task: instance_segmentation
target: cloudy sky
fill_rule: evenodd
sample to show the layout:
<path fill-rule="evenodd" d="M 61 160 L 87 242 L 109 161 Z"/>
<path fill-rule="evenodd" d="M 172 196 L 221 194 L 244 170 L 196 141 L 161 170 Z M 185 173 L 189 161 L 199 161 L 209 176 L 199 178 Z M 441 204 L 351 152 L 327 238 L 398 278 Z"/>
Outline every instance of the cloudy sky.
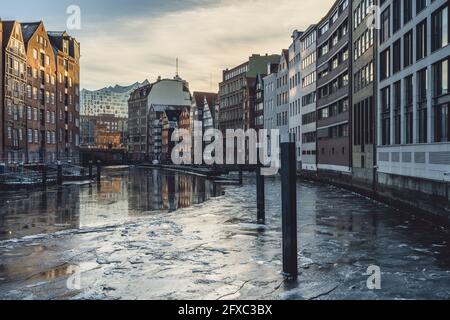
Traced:
<path fill-rule="evenodd" d="M 190 83 L 191 90 L 216 91 L 223 69 L 234 66 L 245 61 L 253 53 L 280 53 L 281 49 L 289 47 L 291 32 L 296 29 L 303 30 L 324 16 L 335 0 L 129 0 L 125 1 L 109 0 L 16 0 L 1 4 L 0 17 L 4 20 L 16 19 L 22 22 L 43 20 L 48 30 L 66 30 L 67 7 L 74 4 L 81 8 L 81 30 L 68 31 L 81 42 L 82 54 L 82 88 L 95 89 L 115 84 L 126 85 L 146 79 L 153 81 L 160 75 L 164 77 L 173 77 L 175 73 L 175 59 L 179 56 L 180 64 L 180 75 Z"/>

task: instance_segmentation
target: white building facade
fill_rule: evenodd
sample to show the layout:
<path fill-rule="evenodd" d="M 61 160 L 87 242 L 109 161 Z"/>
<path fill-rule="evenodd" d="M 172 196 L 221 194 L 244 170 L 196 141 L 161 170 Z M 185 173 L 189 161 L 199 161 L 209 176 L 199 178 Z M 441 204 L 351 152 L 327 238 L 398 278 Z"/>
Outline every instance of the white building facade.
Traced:
<path fill-rule="evenodd" d="M 380 183 L 392 184 L 400 178 L 409 185 L 416 179 L 427 181 L 448 181 L 447 175 L 450 170 L 450 124 L 449 60 L 450 56 L 448 14 L 448 1 L 442 0 L 405 1 L 391 0 L 384 2 L 381 8 L 381 26 L 378 53 L 378 168 Z"/>

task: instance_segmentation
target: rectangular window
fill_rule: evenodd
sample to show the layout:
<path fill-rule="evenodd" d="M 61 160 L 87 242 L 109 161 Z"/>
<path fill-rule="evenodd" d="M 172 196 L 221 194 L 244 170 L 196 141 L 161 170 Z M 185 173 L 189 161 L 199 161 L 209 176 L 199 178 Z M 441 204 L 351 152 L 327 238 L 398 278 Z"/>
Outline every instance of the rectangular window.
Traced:
<path fill-rule="evenodd" d="M 412 19 L 412 0 L 403 0 L 403 23 L 406 24 Z"/>
<path fill-rule="evenodd" d="M 447 45 L 448 45 L 449 26 L 448 21 L 449 16 L 448 9 L 448 3 L 447 5 L 437 10 L 432 16 L 432 50 L 433 52 Z"/>
<path fill-rule="evenodd" d="M 401 25 L 401 0 L 393 0 L 393 33 L 395 33 L 400 29 Z"/>
<path fill-rule="evenodd" d="M 390 145 L 390 116 L 391 103 L 390 88 L 389 86 L 381 90 L 381 98 L 382 118 L 382 145 Z"/>
<path fill-rule="evenodd" d="M 449 93 L 449 59 L 445 59 L 433 65 L 433 73 L 434 93 L 434 97 L 439 97 L 445 95 Z"/>
<path fill-rule="evenodd" d="M 405 143 L 408 144 L 412 144 L 413 142 L 413 94 L 414 96 L 413 87 L 413 79 L 412 75 L 410 76 L 409 76 L 404 79 L 405 93 Z"/>
<path fill-rule="evenodd" d="M 427 0 L 416 0 L 416 14 L 418 14 L 426 8 L 426 4 Z"/>
<path fill-rule="evenodd" d="M 382 81 L 390 76 L 390 50 L 389 48 L 380 53 L 380 77 Z"/>
<path fill-rule="evenodd" d="M 427 19 L 426 19 L 417 25 L 416 34 L 416 60 L 418 60 L 422 59 L 427 56 Z"/>
<path fill-rule="evenodd" d="M 427 69 L 422 69 L 417 74 L 417 89 L 418 93 L 417 112 L 417 117 L 418 135 L 419 143 L 427 143 L 427 128 L 428 130 L 427 121 L 428 117 L 427 116 L 427 102 L 428 82 L 428 78 Z"/>
<path fill-rule="evenodd" d="M 400 71 L 401 71 L 401 39 L 398 39 L 393 45 L 393 72 L 394 74 Z"/>
<path fill-rule="evenodd" d="M 390 7 L 386 8 L 381 15 L 381 24 L 380 39 L 380 43 L 382 43 L 389 39 L 390 35 Z"/>
<path fill-rule="evenodd" d="M 405 34 L 403 41 L 404 41 L 404 68 L 405 68 L 412 64 L 413 60 L 413 37 L 412 30 Z"/>
<path fill-rule="evenodd" d="M 393 86 L 393 99 L 394 107 L 393 105 L 394 111 L 394 144 L 398 144 L 397 145 L 401 144 L 401 93 L 402 95 L 401 88 L 401 81 L 397 81 Z"/>

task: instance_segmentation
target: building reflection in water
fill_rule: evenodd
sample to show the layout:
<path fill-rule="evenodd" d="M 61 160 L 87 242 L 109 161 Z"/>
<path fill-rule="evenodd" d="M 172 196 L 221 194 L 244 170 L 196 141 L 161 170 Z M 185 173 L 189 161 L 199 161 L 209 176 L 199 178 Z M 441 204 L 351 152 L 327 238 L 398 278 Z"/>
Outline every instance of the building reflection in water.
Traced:
<path fill-rule="evenodd" d="M 78 188 L 69 187 L 62 189 L 55 189 L 45 192 L 41 191 L 33 192 L 2 192 L 0 199 L 0 239 L 8 239 L 38 234 L 55 232 L 64 229 L 74 229 L 79 228 L 79 193 Z"/>
<path fill-rule="evenodd" d="M 74 185 L 61 188 L 51 188 L 47 191 L 23 192 L 3 192 L 0 196 L 0 239 L 9 239 L 38 234 L 55 232 L 66 229 L 74 229 L 115 224 L 125 221 L 132 217 L 143 216 L 162 211 L 172 212 L 180 208 L 184 208 L 207 201 L 221 191 L 219 187 L 205 178 L 156 170 L 147 170 L 133 169 L 128 172 L 122 172 L 104 171 L 104 178 L 99 185 Z"/>

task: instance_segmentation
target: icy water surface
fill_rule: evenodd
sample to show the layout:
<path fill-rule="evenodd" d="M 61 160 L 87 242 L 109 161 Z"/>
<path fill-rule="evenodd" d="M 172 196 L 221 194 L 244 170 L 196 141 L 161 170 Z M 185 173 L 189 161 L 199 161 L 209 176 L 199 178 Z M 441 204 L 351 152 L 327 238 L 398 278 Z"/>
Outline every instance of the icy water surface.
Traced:
<path fill-rule="evenodd" d="M 32 194 L 21 200 L 9 199 L 0 209 L 2 230 L 12 230 L 18 235 L 27 215 L 21 216 L 19 210 L 11 212 L 16 200 L 29 209 L 36 222 L 42 214 L 42 227 L 35 230 L 32 223 L 22 238 L 5 236 L 0 243 L 0 298 L 7 299 L 281 299 L 450 299 L 450 256 L 448 227 L 416 218 L 413 213 L 405 214 L 347 191 L 314 183 L 298 183 L 299 258 L 300 276 L 298 283 L 292 284 L 285 283 L 281 274 L 281 237 L 280 180 L 274 179 L 267 180 L 267 227 L 261 228 L 251 223 L 256 219 L 254 178 L 246 177 L 244 187 L 224 186 L 224 194 L 211 182 L 188 176 L 168 174 L 157 171 L 132 170 L 129 175 L 120 173 L 121 180 L 114 192 L 96 191 L 96 186 L 63 187 L 62 194 L 73 197 L 46 207 L 26 203 L 39 196 Z M 380 266 L 382 273 L 382 290 L 368 291 L 366 270 L 371 265 Z M 72 212 L 75 230 L 61 230 L 53 226 L 64 211 Z M 50 231 L 48 235 L 34 235 L 33 230 Z M 106 183 L 117 178 L 117 174 L 107 174 Z M 171 183 L 163 182 L 170 176 Z"/>

